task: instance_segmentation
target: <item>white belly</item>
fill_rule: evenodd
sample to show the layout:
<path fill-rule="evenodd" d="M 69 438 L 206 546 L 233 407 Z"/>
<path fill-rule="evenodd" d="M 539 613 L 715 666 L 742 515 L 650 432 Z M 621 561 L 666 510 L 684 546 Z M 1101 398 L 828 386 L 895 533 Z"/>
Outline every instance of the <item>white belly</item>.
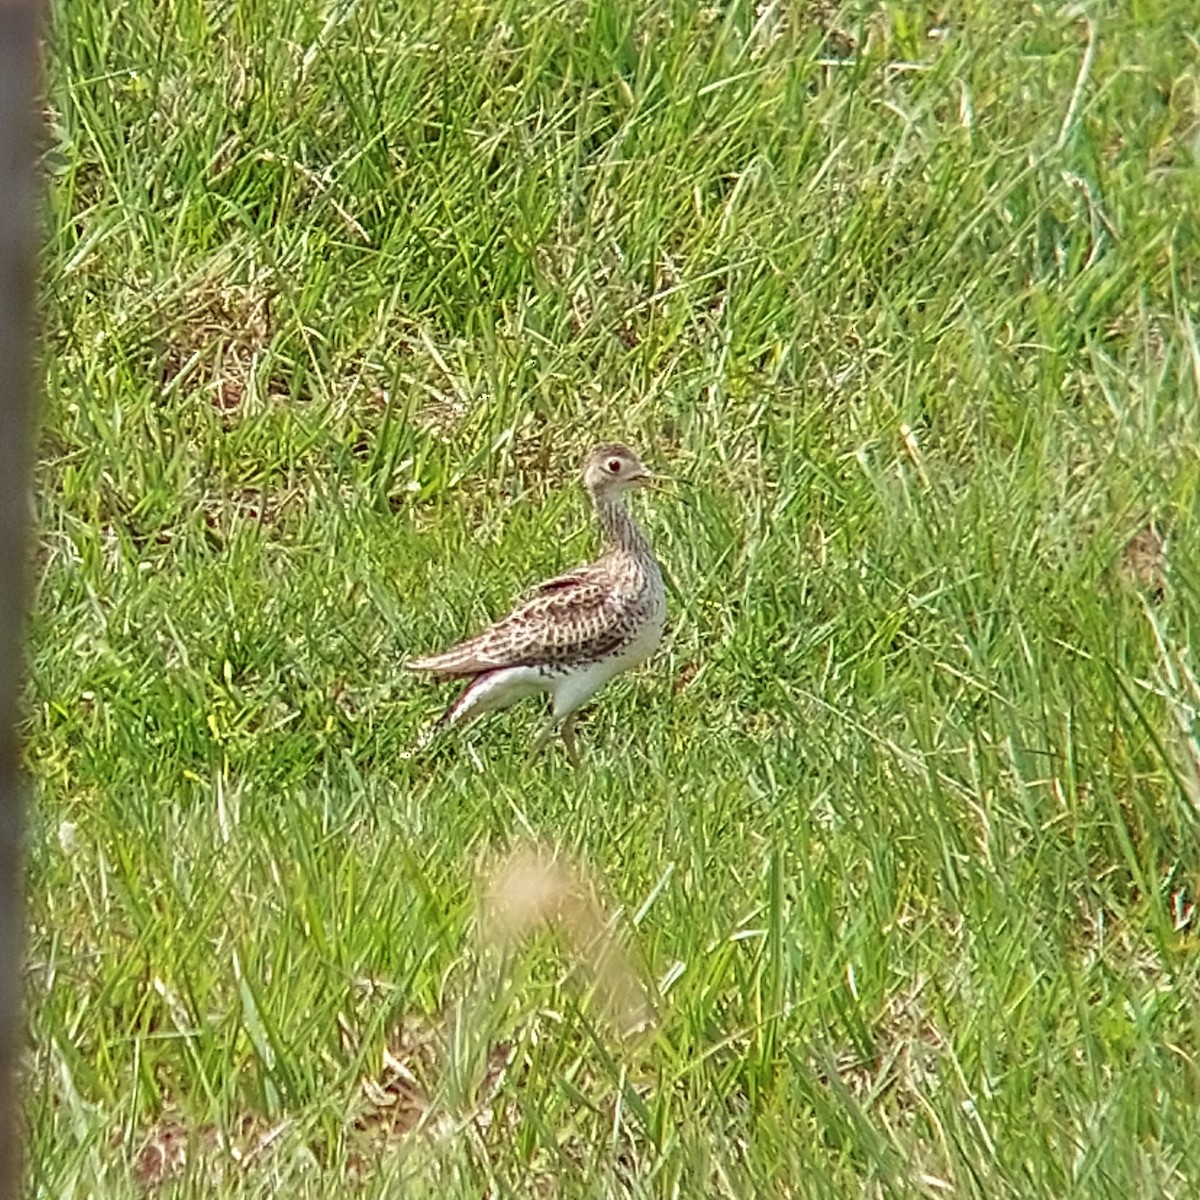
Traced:
<path fill-rule="evenodd" d="M 555 718 L 561 718 L 585 704 L 615 676 L 645 661 L 660 644 L 665 620 L 665 604 L 661 604 L 652 616 L 629 643 L 613 655 L 553 679 L 549 688 L 552 694 L 552 711 Z"/>
<path fill-rule="evenodd" d="M 452 724 L 468 723 L 487 712 L 501 709 L 525 697 L 550 690 L 550 681 L 534 667 L 520 666 L 491 671 L 477 677 L 462 694 L 449 711 L 448 717 Z"/>
<path fill-rule="evenodd" d="M 614 654 L 597 661 L 564 670 L 526 666 L 502 668 L 486 672 L 477 677 L 453 705 L 446 718 L 453 724 L 465 724 L 484 714 L 504 707 L 529 695 L 544 692 L 550 694 L 553 718 L 559 721 L 586 703 L 614 677 L 646 660 L 660 644 L 665 620 L 665 598 L 661 598 L 631 641 Z"/>

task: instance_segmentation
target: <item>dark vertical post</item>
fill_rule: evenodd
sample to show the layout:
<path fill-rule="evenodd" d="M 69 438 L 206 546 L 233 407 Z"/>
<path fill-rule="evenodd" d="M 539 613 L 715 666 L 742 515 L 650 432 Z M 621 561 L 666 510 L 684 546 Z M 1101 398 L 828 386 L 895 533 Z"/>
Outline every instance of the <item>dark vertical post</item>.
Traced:
<path fill-rule="evenodd" d="M 32 442 L 32 357 L 37 199 L 37 110 L 39 9 L 36 0 L 0 0 L 0 1198 L 15 1200 L 20 1191 L 21 1167 L 18 1118 L 24 928 L 22 829 L 23 797 L 16 723 L 23 664 L 22 635 L 26 595 L 27 535 Z"/>

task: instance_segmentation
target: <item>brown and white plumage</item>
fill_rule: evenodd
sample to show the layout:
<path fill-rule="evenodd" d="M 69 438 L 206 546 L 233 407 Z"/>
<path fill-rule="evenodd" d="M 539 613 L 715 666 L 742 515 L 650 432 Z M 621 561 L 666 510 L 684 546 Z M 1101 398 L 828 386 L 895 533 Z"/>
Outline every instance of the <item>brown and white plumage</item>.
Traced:
<path fill-rule="evenodd" d="M 551 717 L 530 752 L 535 756 L 559 728 L 572 763 L 579 763 L 572 730 L 575 712 L 615 675 L 645 660 L 659 644 L 665 619 L 665 594 L 660 568 L 644 535 L 626 510 L 622 495 L 630 488 L 649 484 L 651 475 L 634 453 L 622 445 L 610 444 L 594 450 L 584 466 L 584 477 L 605 541 L 598 560 L 539 584 L 524 603 L 477 635 L 439 654 L 412 660 L 408 666 L 446 678 L 469 678 L 471 682 L 438 722 L 438 727 L 465 723 L 528 695 L 546 691 L 551 697 Z"/>

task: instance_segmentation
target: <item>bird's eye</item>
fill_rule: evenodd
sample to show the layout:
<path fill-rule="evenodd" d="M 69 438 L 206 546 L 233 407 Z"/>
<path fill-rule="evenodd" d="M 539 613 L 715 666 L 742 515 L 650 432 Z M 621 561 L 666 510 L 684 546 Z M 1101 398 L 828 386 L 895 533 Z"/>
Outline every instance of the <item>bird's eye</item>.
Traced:
<path fill-rule="evenodd" d="M 607 468 L 611 474 L 618 475 L 620 474 L 621 466 L 620 460 L 614 458 L 609 460 L 607 464 Z"/>

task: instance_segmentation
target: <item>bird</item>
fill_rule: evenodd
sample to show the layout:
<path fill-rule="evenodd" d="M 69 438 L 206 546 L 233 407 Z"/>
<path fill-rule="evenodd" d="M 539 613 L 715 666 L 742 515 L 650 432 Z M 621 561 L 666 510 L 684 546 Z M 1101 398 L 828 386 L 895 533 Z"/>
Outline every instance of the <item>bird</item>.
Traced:
<path fill-rule="evenodd" d="M 528 760 L 534 760 L 558 730 L 572 766 L 581 766 L 573 725 L 579 709 L 616 675 L 645 661 L 660 644 L 666 617 L 666 598 L 661 568 L 645 535 L 628 511 L 624 499 L 629 490 L 652 485 L 654 476 L 627 446 L 614 443 L 599 446 L 587 456 L 582 475 L 604 542 L 596 560 L 536 585 L 523 603 L 479 633 L 442 652 L 408 661 L 409 669 L 447 679 L 470 680 L 431 730 L 427 741 L 449 726 L 462 726 L 531 694 L 548 693 L 551 713 L 530 749 Z"/>

